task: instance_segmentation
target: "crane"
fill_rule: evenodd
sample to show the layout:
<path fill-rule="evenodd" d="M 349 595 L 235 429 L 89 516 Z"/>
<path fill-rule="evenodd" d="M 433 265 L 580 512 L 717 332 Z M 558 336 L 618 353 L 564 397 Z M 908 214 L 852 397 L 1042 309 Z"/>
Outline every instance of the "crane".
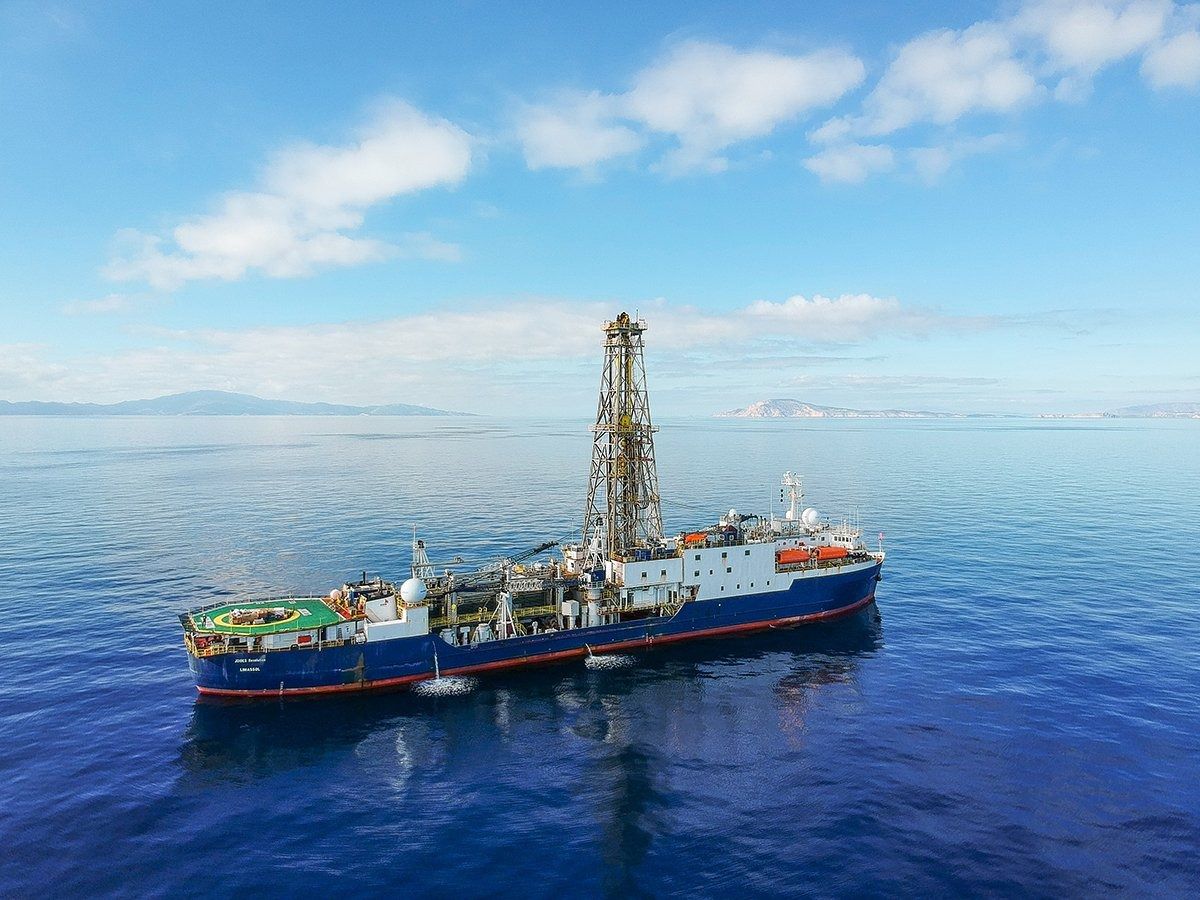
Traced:
<path fill-rule="evenodd" d="M 558 545 L 559 541 L 547 541 L 539 545 L 508 556 L 502 557 L 474 571 L 460 577 L 452 576 L 453 590 L 461 590 L 482 582 L 493 580 L 503 579 L 511 567 L 525 560 L 536 556 Z"/>

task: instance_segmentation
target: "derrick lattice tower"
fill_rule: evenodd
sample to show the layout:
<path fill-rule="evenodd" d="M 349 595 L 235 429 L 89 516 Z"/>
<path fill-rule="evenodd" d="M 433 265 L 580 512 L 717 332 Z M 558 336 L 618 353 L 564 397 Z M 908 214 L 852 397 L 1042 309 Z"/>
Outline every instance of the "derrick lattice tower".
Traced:
<path fill-rule="evenodd" d="M 583 547 L 603 555 L 660 542 L 663 537 L 659 490 L 653 443 L 653 433 L 643 355 L 644 320 L 632 320 L 625 312 L 604 326 L 605 353 L 594 433 L 593 451 L 583 532 Z"/>

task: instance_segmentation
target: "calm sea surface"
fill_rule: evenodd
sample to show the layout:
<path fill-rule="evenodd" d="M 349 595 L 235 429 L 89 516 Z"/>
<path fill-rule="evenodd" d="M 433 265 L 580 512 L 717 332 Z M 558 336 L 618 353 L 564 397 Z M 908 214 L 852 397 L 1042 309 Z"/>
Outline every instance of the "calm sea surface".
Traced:
<path fill-rule="evenodd" d="M 589 446 L 587 422 L 282 418 L 0 419 L 0 895 L 386 894 L 391 896 L 764 895 L 1196 895 L 1200 882 L 1200 422 L 848 421 L 807 422 L 665 421 L 657 445 L 668 528 L 712 522 L 722 510 L 766 510 L 784 468 L 805 473 L 809 502 L 830 514 L 858 505 L 869 538 L 884 530 L 889 556 L 876 607 L 847 621 L 762 636 L 693 643 L 591 668 L 583 663 L 482 678 L 460 695 L 397 694 L 347 699 L 235 705 L 198 702 L 179 637 L 178 612 L 228 595 L 328 589 L 363 571 L 405 578 L 412 524 L 418 524 L 436 559 L 482 560 L 579 531 Z"/>

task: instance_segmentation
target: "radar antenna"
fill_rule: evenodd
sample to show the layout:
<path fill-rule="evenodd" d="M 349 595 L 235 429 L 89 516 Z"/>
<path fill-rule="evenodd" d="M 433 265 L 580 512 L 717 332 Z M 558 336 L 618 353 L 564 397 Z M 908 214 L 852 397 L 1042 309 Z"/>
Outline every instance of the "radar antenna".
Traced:
<path fill-rule="evenodd" d="M 654 427 L 651 420 L 643 356 L 645 322 L 622 312 L 615 320 L 604 325 L 605 353 L 594 433 L 594 440 L 582 543 L 592 558 L 662 542 L 663 533 L 659 490 L 653 443 Z"/>

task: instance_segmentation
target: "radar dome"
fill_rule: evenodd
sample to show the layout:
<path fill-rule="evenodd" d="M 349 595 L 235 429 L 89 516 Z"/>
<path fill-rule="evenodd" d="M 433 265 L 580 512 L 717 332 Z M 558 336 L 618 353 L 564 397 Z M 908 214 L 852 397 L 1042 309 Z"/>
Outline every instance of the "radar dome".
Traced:
<path fill-rule="evenodd" d="M 728 513 L 727 517 L 729 521 L 734 522 L 739 521 L 739 517 L 735 508 L 731 508 Z"/>
<path fill-rule="evenodd" d="M 801 515 L 801 520 L 804 525 L 811 527 L 816 526 L 819 522 L 820 517 L 817 508 L 809 507 L 804 510 Z"/>
<path fill-rule="evenodd" d="M 410 578 L 403 583 L 400 590 L 401 599 L 407 604 L 412 604 L 419 603 L 425 599 L 427 595 L 427 588 L 423 580 L 416 578 Z"/>

